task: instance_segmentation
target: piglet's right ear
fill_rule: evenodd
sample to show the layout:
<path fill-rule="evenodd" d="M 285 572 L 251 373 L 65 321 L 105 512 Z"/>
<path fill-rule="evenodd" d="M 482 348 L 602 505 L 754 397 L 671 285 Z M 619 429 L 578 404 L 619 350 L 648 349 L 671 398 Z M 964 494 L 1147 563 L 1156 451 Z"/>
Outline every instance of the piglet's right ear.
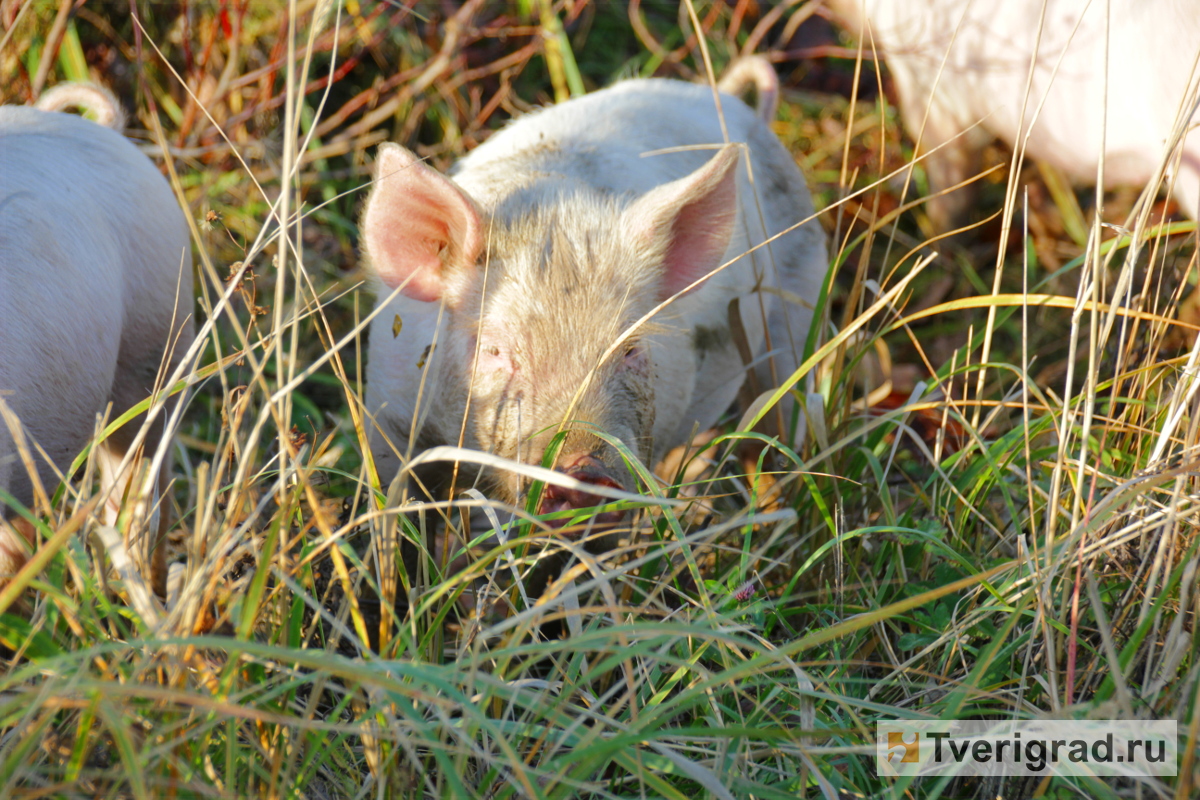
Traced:
<path fill-rule="evenodd" d="M 375 187 L 368 198 L 362 224 L 366 252 L 371 268 L 385 284 L 416 300 L 433 302 L 445 299 L 453 305 L 467 284 L 483 244 L 480 215 L 471 199 L 451 181 L 425 165 L 412 152 L 395 144 L 385 143 L 379 147 L 375 168 Z"/>

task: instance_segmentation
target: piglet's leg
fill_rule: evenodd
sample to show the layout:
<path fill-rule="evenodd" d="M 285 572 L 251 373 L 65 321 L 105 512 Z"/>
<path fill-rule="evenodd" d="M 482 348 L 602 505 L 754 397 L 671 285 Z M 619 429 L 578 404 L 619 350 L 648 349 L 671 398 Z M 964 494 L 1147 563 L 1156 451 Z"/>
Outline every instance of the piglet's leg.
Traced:
<path fill-rule="evenodd" d="M 35 532 L 33 526 L 26 520 L 22 518 L 6 519 L 0 518 L 0 587 L 4 586 L 25 564 L 35 541 Z"/>
<path fill-rule="evenodd" d="M 1193 219 L 1200 219 L 1200 130 L 1195 130 L 1186 139 L 1174 188 L 1174 194 L 1184 213 Z"/>
<path fill-rule="evenodd" d="M 47 497 L 42 476 L 38 472 L 34 455 L 30 447 L 25 430 L 0 391 L 0 489 L 5 489 L 20 502 L 36 498 L 29 506 L 44 506 Z M 4 587 L 8 582 L 26 563 L 36 541 L 34 526 L 8 508 L 0 505 L 0 588 Z"/>
<path fill-rule="evenodd" d="M 893 69 L 902 120 L 911 138 L 916 142 L 928 180 L 930 197 L 925 206 L 929 219 L 936 231 L 948 231 L 968 222 L 968 212 L 975 199 L 974 186 L 965 186 L 938 197 L 931 196 L 949 189 L 978 174 L 981 167 L 981 153 L 991 137 L 982 127 L 965 125 L 947 104 L 939 99 L 941 88 L 917 79 L 898 63 Z M 910 198 L 917 193 L 910 186 Z"/>
<path fill-rule="evenodd" d="M 125 540 L 130 556 L 140 573 L 150 579 L 154 592 L 161 597 L 166 597 L 167 580 L 164 540 L 171 520 L 165 498 L 169 480 L 169 469 L 165 463 L 146 491 L 146 470 L 150 469 L 152 455 L 160 437 L 147 437 L 145 448 L 123 471 L 118 472 L 125 453 L 119 441 L 105 443 L 97 453 L 103 492 L 107 493 L 104 515 L 106 524 L 116 527 L 122 510 L 128 510 Z"/>

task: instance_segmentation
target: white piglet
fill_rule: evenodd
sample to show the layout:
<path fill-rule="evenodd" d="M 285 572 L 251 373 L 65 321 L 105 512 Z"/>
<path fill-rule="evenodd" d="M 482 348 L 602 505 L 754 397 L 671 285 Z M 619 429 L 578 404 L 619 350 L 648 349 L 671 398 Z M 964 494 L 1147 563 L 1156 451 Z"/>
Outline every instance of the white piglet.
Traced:
<path fill-rule="evenodd" d="M 1151 180 L 1167 152 L 1178 120 L 1190 120 L 1190 127 L 1167 165 L 1174 181 L 1173 192 L 1184 212 L 1195 219 L 1200 211 L 1200 114 L 1197 110 L 1197 58 L 1200 53 L 1200 3 L 1190 0 L 828 0 L 849 31 L 883 54 L 895 82 L 903 123 L 925 152 L 931 192 L 948 189 L 978 173 L 980 149 L 994 136 L 1012 146 L 1026 142 L 1030 156 L 1051 163 L 1079 182 L 1095 183 L 1103 155 L 1105 184 L 1143 184 Z M 962 189 L 930 202 L 930 216 L 944 229 L 961 220 L 972 196 Z"/>
<path fill-rule="evenodd" d="M 27 508 L 35 499 L 34 483 L 18 443 L 24 441 L 38 479 L 47 494 L 92 438 L 98 416 L 111 404 L 110 422 L 154 392 L 161 370 L 175 367 L 193 339 L 190 234 L 174 195 L 158 169 L 118 132 L 78 116 L 35 108 L 0 106 L 0 359 L 0 399 L 19 422 L 15 427 L 0 417 L 0 487 Z M 135 419 L 108 439 L 97 456 L 105 488 L 109 491 L 108 520 L 113 522 L 132 470 L 118 476 L 115 472 L 141 425 Z M 122 114 L 108 94 L 85 86 L 72 86 L 43 99 L 38 105 L 54 107 L 71 102 L 94 108 L 113 125 L 121 126 Z M 25 562 L 27 546 L 13 537 L 33 531 L 0 503 L 9 525 L 0 527 L 0 584 Z M 148 556 L 133 547 L 135 562 L 151 573 L 157 592 L 166 588 L 161 546 Z M 152 455 L 162 439 L 163 414 L 159 416 L 144 438 L 144 453 Z"/>
<path fill-rule="evenodd" d="M 799 168 L 769 128 L 778 84 L 769 64 L 757 59 L 741 65 L 723 89 L 752 77 L 762 105 L 759 114 L 731 95 L 720 96 L 723 125 L 711 87 L 668 80 L 634 80 L 522 117 L 478 147 L 443 177 L 401 146 L 382 144 L 361 228 L 381 308 L 370 335 L 367 405 L 376 425 L 372 449 L 385 482 L 398 472 L 402 458 L 438 445 L 458 444 L 530 464 L 541 464 L 546 446 L 562 425 L 569 431 L 555 462 L 557 469 L 588 484 L 633 490 L 633 480 L 619 453 L 595 434 L 605 431 L 651 466 L 694 431 L 711 427 L 735 400 L 751 369 L 765 390 L 793 374 L 808 333 L 811 308 L 828 265 L 823 232 L 813 217 L 810 195 Z M 480 485 L 491 498 L 517 503 L 526 488 L 511 471 L 485 470 Z M 590 507 L 602 501 L 588 492 L 546 486 L 541 512 Z M 746 367 L 731 326 L 731 304 L 737 309 L 755 365 Z M 428 486 L 445 487 L 445 471 L 419 473 Z M 635 324 L 662 302 L 683 292 L 645 324 Z M 730 260 L 734 263 L 692 287 Z"/>

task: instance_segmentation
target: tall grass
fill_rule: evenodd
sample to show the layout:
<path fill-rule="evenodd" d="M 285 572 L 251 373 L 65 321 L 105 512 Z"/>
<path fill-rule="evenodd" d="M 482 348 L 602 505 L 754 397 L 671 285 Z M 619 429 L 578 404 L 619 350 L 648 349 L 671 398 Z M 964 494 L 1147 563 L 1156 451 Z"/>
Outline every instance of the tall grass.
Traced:
<path fill-rule="evenodd" d="M 883 93 L 829 92 L 829 85 L 872 86 L 875 66 L 841 45 L 802 46 L 790 36 L 816 9 L 811 3 L 375 2 L 167 4 L 3 4 L 2 101 L 25 102 L 51 82 L 92 78 L 113 87 L 135 113 L 130 132 L 164 167 L 193 222 L 201 340 L 174 449 L 172 553 L 182 589 L 169 608 L 148 596 L 136 573 L 113 574 L 87 501 L 95 490 L 85 469 L 43 523 L 40 558 L 0 595 L 0 641 L 10 650 L 0 678 L 0 793 L 17 797 L 1027 797 L 1193 797 L 1197 787 L 1196 534 L 1196 316 L 1184 299 L 1196 282 L 1195 224 L 1152 221 L 1153 193 L 1109 197 L 1105 226 L 1073 192 L 1030 169 L 985 174 L 982 205 L 1015 221 L 1003 236 L 993 220 L 950 240 L 931 238 L 917 192 L 902 190 L 914 156 Z M 695 13 L 716 72 L 744 47 L 772 55 L 788 88 L 776 130 L 808 174 L 830 239 L 831 277 L 817 302 L 805 410 L 809 434 L 800 453 L 737 431 L 734 416 L 695 457 L 646 485 L 646 501 L 618 546 L 599 554 L 561 543 L 526 520 L 496 538 L 469 529 L 471 494 L 400 518 L 366 455 L 370 421 L 361 401 L 368 300 L 361 291 L 356 222 L 378 142 L 401 141 L 443 168 L 514 114 L 637 74 L 700 79 L 706 72 L 690 14 Z M 1039 716 L 1179 719 L 1183 757 L 1178 778 L 1098 782 L 1064 778 L 1003 786 L 963 780 L 890 781 L 874 774 L 874 720 L 886 718 L 1021 718 Z M 432 532 L 443 542 L 411 575 L 398 556 L 400 541 Z M 568 566 L 535 585 L 538 561 L 566 551 Z"/>

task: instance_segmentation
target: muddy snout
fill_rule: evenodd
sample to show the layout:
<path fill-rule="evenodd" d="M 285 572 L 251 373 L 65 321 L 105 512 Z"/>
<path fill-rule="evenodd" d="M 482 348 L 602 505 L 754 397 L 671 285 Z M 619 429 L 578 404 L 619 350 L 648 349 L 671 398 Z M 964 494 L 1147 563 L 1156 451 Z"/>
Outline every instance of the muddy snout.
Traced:
<path fill-rule="evenodd" d="M 582 455 L 561 459 L 556 466 L 557 470 L 581 482 L 595 486 L 617 489 L 626 488 L 613 475 L 610 467 L 592 455 Z M 583 489 L 570 488 L 546 483 L 543 490 L 538 513 L 543 514 L 595 507 L 612 501 Z M 626 515 L 621 511 L 608 511 L 594 515 L 591 520 L 592 526 L 607 527 L 616 525 L 623 521 Z M 562 528 L 570 523 L 570 517 L 565 516 L 557 519 L 546 520 L 546 524 L 553 528 Z"/>

